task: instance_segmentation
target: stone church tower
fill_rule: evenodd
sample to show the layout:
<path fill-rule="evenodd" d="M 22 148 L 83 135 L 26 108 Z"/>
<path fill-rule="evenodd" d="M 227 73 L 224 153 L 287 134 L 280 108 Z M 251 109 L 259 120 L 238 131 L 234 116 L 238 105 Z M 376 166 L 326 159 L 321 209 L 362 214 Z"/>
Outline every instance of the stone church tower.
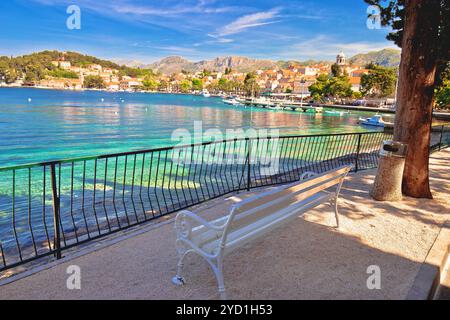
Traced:
<path fill-rule="evenodd" d="M 345 54 L 341 51 L 337 56 L 336 61 L 336 65 L 338 65 L 340 69 L 341 73 L 341 74 L 345 73 L 346 67 L 347 67 L 347 63 Z"/>
<path fill-rule="evenodd" d="M 345 66 L 346 64 L 346 58 L 345 54 L 341 51 L 337 56 L 336 63 L 337 64 L 340 66 Z"/>

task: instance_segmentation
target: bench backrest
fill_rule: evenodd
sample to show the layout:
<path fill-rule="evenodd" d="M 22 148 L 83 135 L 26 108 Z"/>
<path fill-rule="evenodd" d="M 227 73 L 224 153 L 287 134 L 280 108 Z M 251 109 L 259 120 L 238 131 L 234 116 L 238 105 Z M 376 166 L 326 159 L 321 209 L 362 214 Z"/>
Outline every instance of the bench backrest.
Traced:
<path fill-rule="evenodd" d="M 298 182 L 277 188 L 271 191 L 255 196 L 235 205 L 232 209 L 228 219 L 226 228 L 222 237 L 222 245 L 225 245 L 227 235 L 234 230 L 273 213 L 307 199 L 313 197 L 322 191 L 336 186 L 336 196 L 344 179 L 351 169 L 351 166 L 343 166 Z"/>

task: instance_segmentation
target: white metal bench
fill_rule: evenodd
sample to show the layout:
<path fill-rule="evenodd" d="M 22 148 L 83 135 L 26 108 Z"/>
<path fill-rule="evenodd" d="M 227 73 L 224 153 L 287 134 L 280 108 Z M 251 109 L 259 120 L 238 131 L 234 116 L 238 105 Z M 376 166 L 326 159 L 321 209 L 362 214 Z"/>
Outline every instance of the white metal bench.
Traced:
<path fill-rule="evenodd" d="M 212 268 L 217 279 L 219 292 L 222 299 L 226 299 L 223 275 L 223 260 L 225 255 L 244 244 L 263 235 L 289 220 L 303 215 L 306 211 L 326 202 L 330 202 L 334 205 L 337 227 L 339 227 L 339 222 L 337 201 L 343 181 L 350 170 L 352 166 L 343 166 L 319 175 L 309 172 L 303 174 L 298 182 L 282 186 L 244 200 L 232 206 L 229 215 L 213 221 L 207 221 L 194 213 L 185 210 L 177 214 L 175 225 L 177 236 L 176 245 L 179 256 L 177 275 L 171 280 L 174 284 L 182 286 L 185 282 L 183 276 L 183 261 L 187 254 L 194 252 L 205 258 Z"/>

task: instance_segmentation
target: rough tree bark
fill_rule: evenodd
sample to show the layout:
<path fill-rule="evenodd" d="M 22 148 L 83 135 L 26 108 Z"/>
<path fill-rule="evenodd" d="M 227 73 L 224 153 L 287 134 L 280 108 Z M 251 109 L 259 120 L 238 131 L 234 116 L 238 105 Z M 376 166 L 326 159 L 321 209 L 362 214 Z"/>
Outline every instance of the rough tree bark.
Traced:
<path fill-rule="evenodd" d="M 407 153 L 402 185 L 403 195 L 419 198 L 432 198 L 429 183 L 429 152 L 432 118 L 432 111 L 434 92 L 434 85 L 437 62 L 438 33 L 440 10 L 440 1 L 434 0 L 406 0 L 405 7 L 406 11 L 405 24 L 402 45 L 402 55 L 400 67 L 399 84 L 397 99 L 397 110 L 395 122 L 394 139 L 408 144 L 409 149 Z"/>

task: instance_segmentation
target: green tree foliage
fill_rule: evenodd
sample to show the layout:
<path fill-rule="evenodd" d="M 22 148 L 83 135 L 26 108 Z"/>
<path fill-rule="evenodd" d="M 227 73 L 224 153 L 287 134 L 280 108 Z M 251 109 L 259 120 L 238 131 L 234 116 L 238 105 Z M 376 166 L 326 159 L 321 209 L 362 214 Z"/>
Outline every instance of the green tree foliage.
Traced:
<path fill-rule="evenodd" d="M 180 89 L 183 93 L 187 93 L 192 89 L 192 85 L 191 81 L 187 80 L 183 80 L 180 84 Z"/>
<path fill-rule="evenodd" d="M 169 85 L 167 81 L 165 80 L 161 80 L 158 87 L 158 90 L 165 91 L 169 88 Z"/>
<path fill-rule="evenodd" d="M 192 90 L 200 91 L 203 90 L 203 81 L 201 79 L 195 78 L 193 79 L 192 80 Z"/>
<path fill-rule="evenodd" d="M 29 72 L 26 72 L 24 80 L 25 80 L 25 83 L 33 83 L 39 80 L 40 80 L 37 74 L 31 71 L 27 71 Z"/>
<path fill-rule="evenodd" d="M 204 69 L 202 73 L 202 77 L 207 77 L 211 75 L 212 74 L 211 71 L 210 71 L 206 69 Z"/>
<path fill-rule="evenodd" d="M 450 63 L 448 63 L 447 66 L 446 70 L 442 73 L 442 82 L 440 86 L 435 90 L 436 105 L 442 108 L 446 109 L 450 109 Z"/>
<path fill-rule="evenodd" d="M 15 69 L 9 68 L 1 69 L 0 67 L 0 81 L 3 81 L 8 84 L 14 83 L 20 76 L 20 75 Z"/>
<path fill-rule="evenodd" d="M 84 87 L 87 88 L 98 89 L 102 89 L 106 87 L 106 86 L 103 80 L 100 76 L 86 76 L 84 79 Z"/>
<path fill-rule="evenodd" d="M 237 81 L 232 80 L 228 80 L 225 78 L 220 78 L 218 82 L 216 90 L 229 93 L 237 93 L 241 91 L 244 87 L 245 86 L 241 83 Z M 258 89 L 259 91 L 259 86 Z"/>
<path fill-rule="evenodd" d="M 212 93 L 216 93 L 220 91 L 218 84 L 219 83 L 211 83 L 206 86 L 206 88 L 208 91 L 208 92 Z"/>
<path fill-rule="evenodd" d="M 450 81 L 448 80 L 447 80 L 442 83 L 444 84 L 437 89 L 436 90 L 436 104 L 441 108 L 446 109 L 450 109 Z"/>
<path fill-rule="evenodd" d="M 150 91 L 154 91 L 158 89 L 159 83 L 151 76 L 146 76 L 143 81 L 143 89 L 146 90 Z"/>
<path fill-rule="evenodd" d="M 78 74 L 74 72 L 61 69 L 58 68 L 47 72 L 47 75 L 53 77 L 58 78 L 77 79 L 79 78 Z"/>
<path fill-rule="evenodd" d="M 342 71 L 340 66 L 336 63 L 334 63 L 331 67 L 331 72 L 334 77 L 337 77 L 342 75 Z"/>
<path fill-rule="evenodd" d="M 326 74 L 322 74 L 317 77 L 316 82 L 309 87 L 309 89 L 311 96 L 314 100 L 320 100 L 326 96 L 325 88 L 329 82 L 329 78 Z"/>
<path fill-rule="evenodd" d="M 382 25 L 391 27 L 393 31 L 387 35 L 387 39 L 395 42 L 400 48 L 402 45 L 403 30 L 404 28 L 405 8 L 404 8 L 406 0 L 363 0 L 369 4 L 378 6 L 381 10 L 381 19 Z M 436 49 L 438 51 L 438 63 L 436 77 L 436 84 L 441 85 L 443 81 L 442 76 L 445 71 L 449 59 L 450 45 L 450 1 L 446 0 L 435 0 L 440 1 L 441 7 L 441 12 L 440 16 L 435 18 L 440 20 L 439 33 L 439 43 Z"/>
<path fill-rule="evenodd" d="M 352 93 L 352 98 L 355 99 L 360 99 L 364 96 L 363 95 L 361 92 L 355 91 Z"/>
<path fill-rule="evenodd" d="M 260 90 L 259 86 L 257 83 L 256 78 L 256 74 L 253 72 L 251 72 L 247 74 L 246 77 L 244 81 L 244 89 L 247 95 L 250 96 L 256 96 L 256 95 Z"/>
<path fill-rule="evenodd" d="M 229 81 L 225 78 L 220 78 L 218 82 L 218 88 L 220 91 L 224 91 L 227 92 L 231 91 L 230 88 L 230 81 Z"/>
<path fill-rule="evenodd" d="M 364 95 L 369 95 L 379 97 L 387 97 L 393 95 L 397 79 L 397 69 L 379 66 L 374 64 L 371 64 L 366 67 L 370 70 L 368 74 L 364 74 L 361 78 L 361 90 Z"/>
<path fill-rule="evenodd" d="M 6 57 L 0 57 L 0 76 L 7 76 L 9 81 L 14 78 L 13 82 L 18 78 L 25 75 L 25 80 L 36 81 L 44 79 L 46 75 L 51 75 L 52 71 L 58 73 L 60 69 L 53 64 L 52 61 L 60 61 L 62 60 L 70 62 L 72 66 L 85 67 L 92 64 L 96 64 L 100 65 L 104 68 L 118 69 L 121 75 L 125 75 L 133 77 L 155 76 L 154 72 L 150 69 L 131 68 L 126 66 L 121 66 L 110 61 L 103 60 L 90 56 L 74 52 L 43 51 L 41 52 L 12 58 Z M 71 78 L 73 77 L 66 74 L 60 77 L 63 78 Z"/>
<path fill-rule="evenodd" d="M 351 85 L 347 76 L 329 77 L 323 73 L 317 78 L 315 83 L 309 87 L 309 90 L 313 99 L 317 100 L 321 100 L 324 98 L 340 98 L 351 97 L 353 96 L 353 92 L 351 88 Z"/>
<path fill-rule="evenodd" d="M 353 93 L 349 79 L 347 76 L 341 76 L 337 77 L 332 77 L 329 81 L 329 82 L 325 88 L 325 92 L 331 97 L 338 98 L 352 97 Z"/>

